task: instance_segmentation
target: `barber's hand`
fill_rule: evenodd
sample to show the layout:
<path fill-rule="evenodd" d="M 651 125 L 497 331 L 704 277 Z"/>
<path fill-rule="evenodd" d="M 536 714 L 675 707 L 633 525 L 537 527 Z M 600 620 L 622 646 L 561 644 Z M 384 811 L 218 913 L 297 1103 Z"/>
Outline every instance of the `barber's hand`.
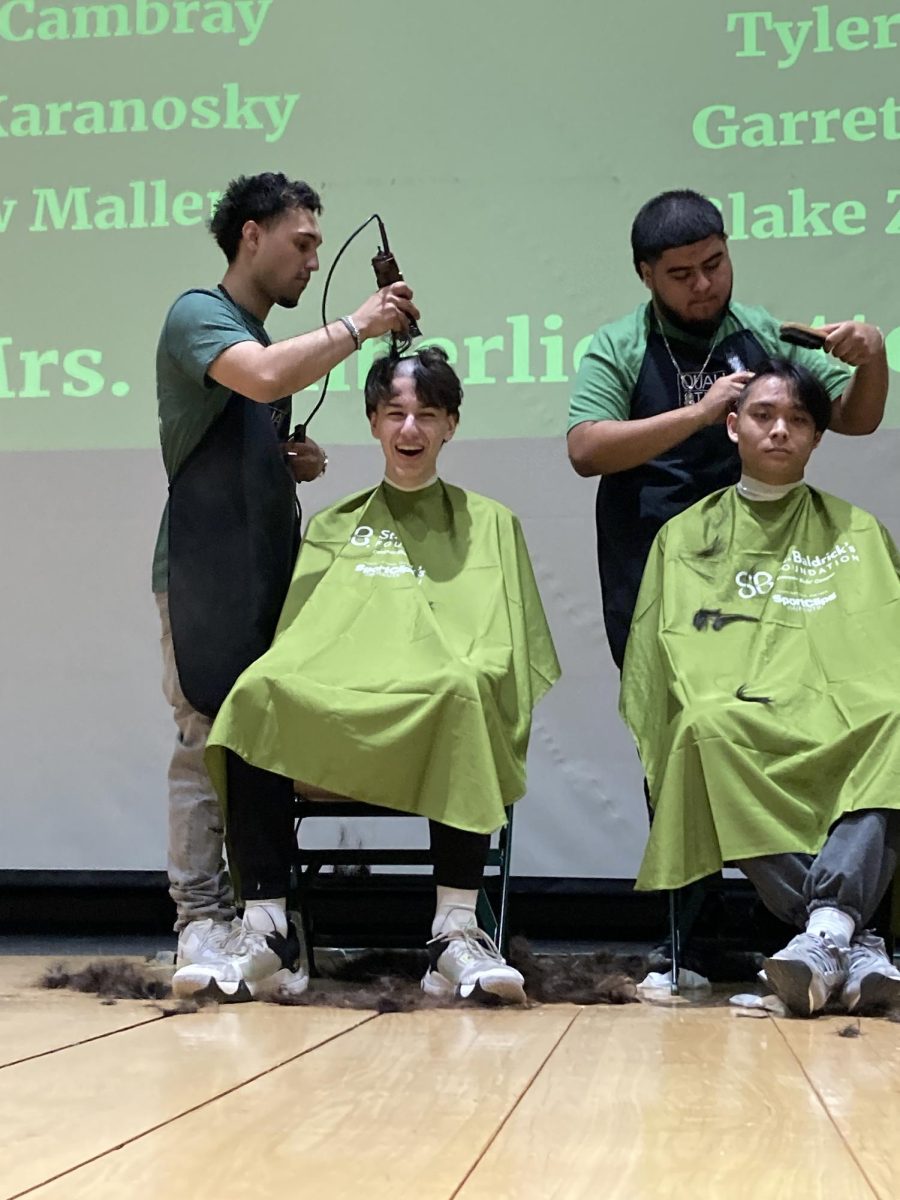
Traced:
<path fill-rule="evenodd" d="M 289 441 L 282 446 L 287 464 L 297 483 L 312 481 L 323 474 L 327 465 L 327 457 L 322 449 L 314 441 L 308 438 L 303 442 Z"/>
<path fill-rule="evenodd" d="M 740 371 L 718 378 L 695 407 L 702 415 L 705 424 L 710 425 L 723 423 L 734 402 L 746 386 L 754 377 L 753 373 L 748 371 Z"/>
<path fill-rule="evenodd" d="M 353 320 L 363 340 L 390 332 L 403 333 L 407 331 L 409 318 L 419 320 L 420 312 L 413 302 L 413 292 L 407 283 L 401 281 L 381 289 L 367 300 L 353 315 Z"/>
<path fill-rule="evenodd" d="M 884 352 L 884 339 L 880 330 L 874 325 L 853 321 L 846 321 L 817 327 L 817 332 L 827 335 L 824 350 L 843 362 L 854 367 L 862 366 Z"/>

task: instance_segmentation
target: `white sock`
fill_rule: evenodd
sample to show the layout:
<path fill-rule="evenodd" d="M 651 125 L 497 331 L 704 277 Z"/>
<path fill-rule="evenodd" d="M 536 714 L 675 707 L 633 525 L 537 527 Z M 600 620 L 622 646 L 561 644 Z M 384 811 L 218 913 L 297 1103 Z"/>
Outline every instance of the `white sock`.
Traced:
<path fill-rule="evenodd" d="M 478 890 L 457 889 L 438 885 L 436 889 L 437 893 L 435 918 L 432 923 L 432 937 L 436 937 L 445 932 L 456 929 L 463 929 L 477 925 L 476 910 Z"/>
<path fill-rule="evenodd" d="M 272 928 L 285 937 L 287 933 L 286 897 L 259 900 L 249 900 L 245 902 L 244 922 L 245 928 L 265 933 L 272 932 Z"/>
<path fill-rule="evenodd" d="M 805 932 L 814 935 L 828 934 L 838 946 L 846 947 L 850 945 L 856 931 L 856 923 L 850 915 L 836 907 L 822 906 L 813 910 L 809 916 Z"/>

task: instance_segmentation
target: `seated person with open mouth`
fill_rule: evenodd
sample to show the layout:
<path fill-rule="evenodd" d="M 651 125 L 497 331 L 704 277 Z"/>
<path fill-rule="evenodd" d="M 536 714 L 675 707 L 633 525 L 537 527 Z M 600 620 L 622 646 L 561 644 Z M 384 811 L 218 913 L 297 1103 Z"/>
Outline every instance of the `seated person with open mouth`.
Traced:
<path fill-rule="evenodd" d="M 310 520 L 271 649 L 242 674 L 218 715 L 209 738 L 209 771 L 226 803 L 229 855 L 245 904 L 242 946 L 219 962 L 188 965 L 175 973 L 174 993 L 243 1001 L 276 984 L 297 992 L 306 986 L 297 933 L 285 912 L 292 851 L 292 780 L 363 802 L 428 817 L 438 897 L 422 986 L 430 995 L 524 1001 L 523 980 L 476 923 L 475 908 L 492 833 L 506 823 L 505 808 L 522 795 L 533 707 L 559 676 L 559 668 L 519 523 L 508 509 L 492 500 L 445 483 L 437 476 L 437 458 L 457 428 L 463 389 L 444 352 L 432 346 L 401 358 L 388 356 L 375 362 L 365 383 L 366 412 L 385 459 L 385 480 L 343 500 Z"/>

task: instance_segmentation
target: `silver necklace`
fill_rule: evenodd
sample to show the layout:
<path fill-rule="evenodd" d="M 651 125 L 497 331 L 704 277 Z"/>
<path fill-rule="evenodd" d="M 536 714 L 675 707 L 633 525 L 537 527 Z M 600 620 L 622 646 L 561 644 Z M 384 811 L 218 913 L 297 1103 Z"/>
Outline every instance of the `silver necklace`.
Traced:
<path fill-rule="evenodd" d="M 705 360 L 698 372 L 684 372 L 676 359 L 666 336 L 660 319 L 654 307 L 654 318 L 675 372 L 679 388 L 679 402 L 681 406 L 697 404 L 703 397 L 706 390 L 703 386 L 702 381 L 707 367 L 712 357 L 718 334 L 718 328 L 714 334 Z"/>

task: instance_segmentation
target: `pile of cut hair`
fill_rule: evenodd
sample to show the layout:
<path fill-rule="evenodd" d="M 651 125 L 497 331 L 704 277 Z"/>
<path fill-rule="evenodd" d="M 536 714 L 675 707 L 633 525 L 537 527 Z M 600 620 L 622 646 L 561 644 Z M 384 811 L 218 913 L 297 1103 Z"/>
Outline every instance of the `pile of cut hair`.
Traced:
<path fill-rule="evenodd" d="M 433 998 L 422 991 L 419 982 L 428 964 L 424 953 L 416 951 L 372 951 L 344 960 L 298 997 L 277 991 L 265 996 L 266 1002 L 287 1006 L 370 1010 L 381 1013 L 476 1005 L 476 1001 Z M 582 1005 L 623 1004 L 639 1001 L 635 981 L 647 972 L 647 959 L 639 955 L 619 955 L 604 951 L 573 954 L 536 954 L 524 938 L 515 938 L 511 943 L 507 960 L 523 974 L 529 1005 L 547 1003 L 573 1003 Z M 78 971 L 70 971 L 60 963 L 48 969 L 40 981 L 40 986 L 52 989 L 64 988 L 97 995 L 102 1003 L 112 1004 L 121 999 L 161 1001 L 171 998 L 171 987 L 152 967 L 121 959 L 94 961 Z M 158 1006 L 164 1015 L 196 1011 L 201 1005 L 183 1002 L 174 1008 Z"/>
<path fill-rule="evenodd" d="M 52 990 L 63 989 L 97 995 L 102 1004 L 111 1005 L 122 999 L 153 1001 L 156 1008 L 165 1016 L 196 1012 L 201 1005 L 192 1001 L 180 1001 L 173 1005 L 159 1003 L 171 998 L 172 992 L 170 983 L 148 967 L 125 959 L 95 960 L 78 971 L 70 971 L 61 963 L 50 966 L 39 981 L 39 986 Z"/>

